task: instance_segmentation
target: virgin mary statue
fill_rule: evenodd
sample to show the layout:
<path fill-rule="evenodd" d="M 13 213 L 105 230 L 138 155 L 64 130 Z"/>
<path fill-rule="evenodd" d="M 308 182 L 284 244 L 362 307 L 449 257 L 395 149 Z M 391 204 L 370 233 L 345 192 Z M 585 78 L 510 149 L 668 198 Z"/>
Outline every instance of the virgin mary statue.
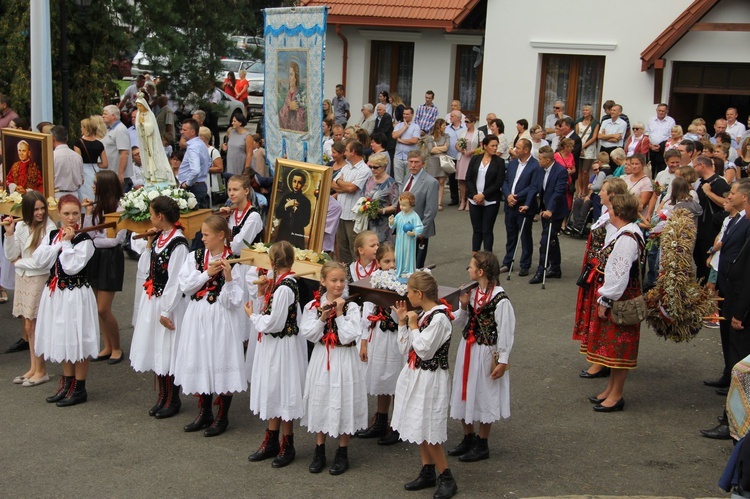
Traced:
<path fill-rule="evenodd" d="M 176 185 L 175 177 L 168 160 L 155 116 L 143 94 L 139 92 L 137 97 L 136 104 L 138 110 L 136 120 L 136 131 L 139 143 L 142 162 L 143 177 L 147 186 L 164 187 Z"/>

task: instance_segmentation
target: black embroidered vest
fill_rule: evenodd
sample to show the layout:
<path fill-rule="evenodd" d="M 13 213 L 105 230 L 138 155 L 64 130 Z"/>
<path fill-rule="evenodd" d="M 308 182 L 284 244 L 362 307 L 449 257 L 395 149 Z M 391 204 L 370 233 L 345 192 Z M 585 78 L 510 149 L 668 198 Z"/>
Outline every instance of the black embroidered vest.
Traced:
<path fill-rule="evenodd" d="M 273 300 L 273 294 L 280 286 L 287 286 L 294 292 L 294 300 L 289 306 L 287 312 L 287 318 L 283 330 L 279 332 L 269 333 L 273 338 L 282 338 L 288 336 L 297 335 L 299 332 L 299 328 L 297 322 L 297 306 L 299 299 L 299 291 L 298 284 L 294 278 L 289 277 L 284 279 L 272 289 L 270 298 L 268 304 L 263 311 L 261 315 L 270 315 L 272 310 Z"/>
<path fill-rule="evenodd" d="M 604 281 L 604 274 L 607 262 L 610 255 L 614 248 L 616 242 L 619 237 L 625 236 L 633 238 L 637 242 L 639 250 L 639 258 L 632 262 L 630 270 L 629 281 L 627 289 L 636 288 L 640 288 L 640 273 L 639 269 L 645 265 L 646 261 L 647 253 L 644 249 L 644 244 L 637 235 L 629 231 L 625 231 L 620 234 L 608 245 L 599 252 L 599 264 L 597 268 L 597 282 L 601 285 Z M 622 299 L 628 299 L 623 295 Z"/>
<path fill-rule="evenodd" d="M 398 325 L 396 321 L 392 318 L 391 312 L 388 308 L 376 306 L 373 310 L 373 316 L 380 316 L 386 319 L 379 319 L 379 327 L 381 331 L 386 332 L 398 332 Z M 376 321 L 371 321 L 370 328 L 374 327 Z"/>
<path fill-rule="evenodd" d="M 444 343 L 443 343 L 432 358 L 428 360 L 424 360 L 415 354 L 416 359 L 414 364 L 414 368 L 432 371 L 436 371 L 439 368 L 443 370 L 449 370 L 449 360 L 448 360 L 450 345 L 450 338 Z M 436 314 L 441 314 L 448 315 L 445 309 L 438 309 L 427 316 L 419 328 L 420 332 L 429 326 Z"/>
<path fill-rule="evenodd" d="M 240 223 L 231 228 L 232 238 L 238 235 L 249 217 L 251 213 L 260 213 L 255 206 L 251 206 L 251 207 L 245 214 L 243 218 Z M 262 242 L 261 238 L 263 230 L 261 230 L 255 237 L 251 244 Z"/>
<path fill-rule="evenodd" d="M 223 272 L 220 272 L 206 282 L 201 289 L 191 296 L 191 300 L 199 301 L 205 297 L 209 304 L 214 304 L 217 300 L 225 283 L 225 278 Z M 196 268 L 201 272 L 205 271 L 204 264 L 205 248 L 202 248 L 195 251 Z"/>
<path fill-rule="evenodd" d="M 55 285 L 59 290 L 86 287 L 91 287 L 87 277 L 87 268 L 88 264 L 75 275 L 68 275 L 63 269 L 60 260 L 59 253 L 56 260 L 50 271 L 50 276 L 47 282 L 48 287 L 52 283 L 54 278 L 57 277 Z M 89 233 L 80 233 L 73 237 L 71 242 L 74 246 L 79 243 L 91 239 Z M 60 229 L 51 231 L 49 238 L 50 245 L 54 241 Z"/>
<path fill-rule="evenodd" d="M 464 339 L 469 338 L 469 332 L 472 331 L 477 344 L 486 345 L 496 345 L 497 341 L 497 325 L 495 321 L 495 310 L 498 303 L 503 299 L 509 298 L 506 293 L 501 291 L 497 294 L 484 306 L 480 309 L 478 313 L 474 310 L 473 305 L 470 303 L 468 308 L 469 320 L 462 334 Z"/>
<path fill-rule="evenodd" d="M 155 244 L 151 251 L 150 267 L 148 276 L 144 287 L 146 287 L 146 283 L 151 282 L 153 292 L 151 296 L 161 297 L 169 277 L 168 270 L 169 261 L 173 252 L 178 246 L 183 245 L 187 248 L 188 244 L 186 238 L 182 236 L 176 236 L 171 239 L 160 253 L 156 253 Z"/>
<path fill-rule="evenodd" d="M 324 326 L 324 335 L 322 339 L 321 337 L 320 344 L 325 344 L 324 338 L 326 334 L 333 332 L 336 337 L 336 341 L 335 346 L 339 346 L 350 347 L 355 345 L 356 341 L 351 342 L 347 344 L 342 344 L 339 338 L 338 333 L 338 328 L 335 319 L 335 308 L 331 316 Z M 348 302 L 343 305 L 343 313 L 344 317 L 347 313 L 349 303 Z M 323 312 L 319 307 L 317 314 L 319 320 Z"/>

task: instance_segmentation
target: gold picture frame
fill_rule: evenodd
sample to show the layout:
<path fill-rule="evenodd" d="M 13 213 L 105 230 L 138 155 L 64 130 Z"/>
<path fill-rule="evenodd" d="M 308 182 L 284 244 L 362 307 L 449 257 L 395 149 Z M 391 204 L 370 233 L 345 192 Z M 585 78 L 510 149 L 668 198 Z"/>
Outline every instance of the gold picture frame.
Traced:
<path fill-rule="evenodd" d="M 322 251 L 333 170 L 329 167 L 285 159 L 278 159 L 276 163 L 273 186 L 270 199 L 265 241 L 272 243 L 281 240 L 286 240 L 299 249 L 309 249 L 316 252 Z"/>
<path fill-rule="evenodd" d="M 20 186 L 24 192 L 29 189 L 41 191 L 46 199 L 54 195 L 54 173 L 53 142 L 52 135 L 9 128 L 5 128 L 0 131 L 2 145 L 3 167 L 3 188 L 7 190 L 10 183 L 18 185 L 17 180 L 25 179 L 25 185 Z"/>

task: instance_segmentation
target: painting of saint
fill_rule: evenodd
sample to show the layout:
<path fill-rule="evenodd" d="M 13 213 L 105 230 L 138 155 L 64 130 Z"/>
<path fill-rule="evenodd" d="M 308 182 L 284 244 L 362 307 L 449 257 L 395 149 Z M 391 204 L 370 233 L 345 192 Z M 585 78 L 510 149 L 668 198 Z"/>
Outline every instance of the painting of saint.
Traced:
<path fill-rule="evenodd" d="M 279 51 L 278 58 L 278 71 L 277 80 L 279 84 L 279 90 L 278 94 L 280 103 L 278 114 L 279 122 L 279 128 L 299 132 L 308 132 L 307 110 L 308 105 L 305 87 L 307 63 L 307 51 L 294 50 L 296 51 Z"/>

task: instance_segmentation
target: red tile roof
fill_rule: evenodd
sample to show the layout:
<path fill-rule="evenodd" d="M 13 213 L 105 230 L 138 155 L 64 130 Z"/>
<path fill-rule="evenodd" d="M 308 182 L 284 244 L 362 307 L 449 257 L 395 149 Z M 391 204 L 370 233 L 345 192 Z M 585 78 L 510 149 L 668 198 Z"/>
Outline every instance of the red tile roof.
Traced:
<path fill-rule="evenodd" d="M 696 0 L 662 32 L 641 54 L 642 64 L 642 71 L 648 70 L 659 60 L 680 40 L 689 32 L 691 28 L 707 14 L 721 0 Z"/>
<path fill-rule="evenodd" d="M 328 20 L 329 24 L 339 24 L 386 27 L 410 27 L 444 29 L 449 31 L 457 27 L 476 5 L 480 0 L 301 0 L 302 6 L 329 6 Z"/>

